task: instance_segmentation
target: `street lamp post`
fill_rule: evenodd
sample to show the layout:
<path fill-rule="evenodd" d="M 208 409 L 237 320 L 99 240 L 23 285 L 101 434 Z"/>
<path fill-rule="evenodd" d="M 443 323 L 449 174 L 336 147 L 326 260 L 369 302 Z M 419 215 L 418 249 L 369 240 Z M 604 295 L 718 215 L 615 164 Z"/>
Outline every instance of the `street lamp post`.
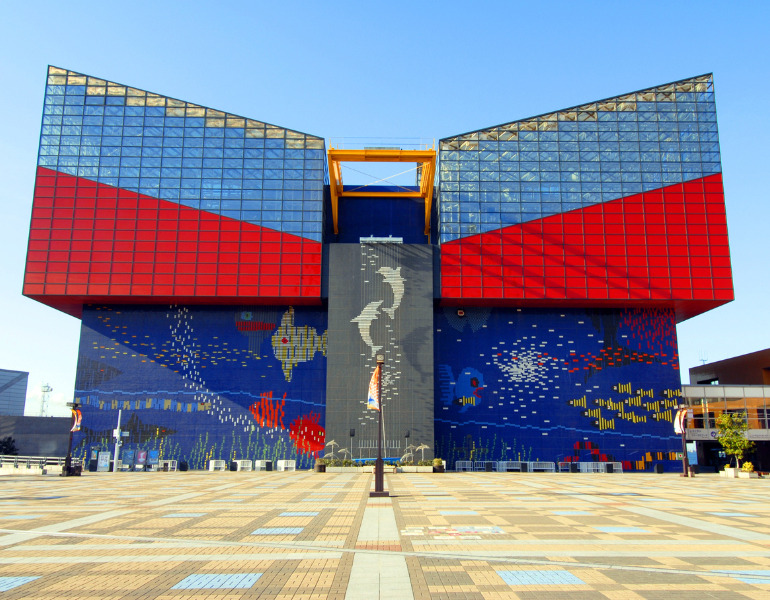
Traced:
<path fill-rule="evenodd" d="M 77 418 L 76 412 L 80 405 L 75 402 L 70 402 L 66 405 L 72 409 L 72 417 L 71 428 L 69 434 L 68 448 L 64 466 L 61 476 L 69 476 L 73 474 L 71 467 L 71 455 L 73 436 Z"/>
<path fill-rule="evenodd" d="M 682 477 L 688 477 L 689 466 L 689 462 L 687 453 L 686 440 L 687 412 L 687 405 L 681 405 L 677 408 L 679 409 L 675 419 L 677 425 L 680 430 L 682 446 L 682 468 L 683 470 Z M 676 432 L 677 427 L 675 427 Z"/>
<path fill-rule="evenodd" d="M 382 394 L 382 369 L 385 359 L 384 355 L 376 355 L 377 367 L 379 371 L 378 384 L 379 420 L 378 421 L 378 450 L 377 459 L 375 463 L 375 490 L 370 493 L 370 497 L 386 497 L 390 494 L 384 490 L 384 467 L 382 455 L 382 413 L 383 409 Z"/>

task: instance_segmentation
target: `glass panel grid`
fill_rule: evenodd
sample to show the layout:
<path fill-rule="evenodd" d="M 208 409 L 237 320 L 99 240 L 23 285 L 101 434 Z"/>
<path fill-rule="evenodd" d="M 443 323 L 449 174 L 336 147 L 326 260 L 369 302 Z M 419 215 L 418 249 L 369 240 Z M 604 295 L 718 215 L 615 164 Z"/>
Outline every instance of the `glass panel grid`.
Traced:
<path fill-rule="evenodd" d="M 510 217 L 503 219 L 502 213 L 522 212 L 522 220 L 535 219 L 706 176 L 721 172 L 718 142 L 716 138 L 716 117 L 711 76 L 704 76 L 526 120 L 441 140 L 439 155 L 439 237 L 442 242 L 497 229 L 510 224 Z M 491 194 L 477 200 L 492 205 L 486 213 L 499 215 L 476 226 L 456 227 L 457 221 L 441 208 L 445 202 L 456 202 L 448 195 L 456 181 L 465 182 L 485 181 Z M 496 194 L 490 184 L 523 183 L 550 181 L 548 189 L 530 189 L 528 197 Z M 460 198 L 460 213 L 474 212 L 473 200 Z M 512 204 L 521 210 L 500 210 L 498 200 Z M 682 88 L 682 93 L 665 91 L 672 86 Z"/>
<path fill-rule="evenodd" d="M 325 146 L 322 138 L 297 132 L 72 72 L 54 69 L 49 72 L 44 109 L 44 128 L 41 136 L 38 165 L 121 188 L 259 225 L 267 226 L 258 212 L 231 205 L 225 205 L 225 201 L 298 199 L 321 204 L 325 177 Z M 277 214 L 270 214 L 269 226 L 317 241 L 321 241 L 321 212 L 303 213 L 298 228 L 295 211 L 284 216 L 279 207 Z M 207 164 L 182 165 L 182 157 L 202 157 Z M 162 158 L 162 162 L 139 160 L 140 156 Z M 210 201 L 202 208 L 199 201 L 204 198 Z M 111 157 L 124 157 L 116 163 Z"/>

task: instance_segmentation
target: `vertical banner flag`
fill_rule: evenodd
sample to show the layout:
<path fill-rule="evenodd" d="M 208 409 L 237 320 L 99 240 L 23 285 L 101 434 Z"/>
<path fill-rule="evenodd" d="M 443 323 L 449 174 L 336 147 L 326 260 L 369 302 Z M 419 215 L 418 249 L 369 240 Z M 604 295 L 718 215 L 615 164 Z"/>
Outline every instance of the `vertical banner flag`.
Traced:
<path fill-rule="evenodd" d="M 675 433 L 681 435 L 684 431 L 686 427 L 687 409 L 679 409 L 676 414 L 674 421 L 674 429 Z"/>
<path fill-rule="evenodd" d="M 367 403 L 367 409 L 380 410 L 379 386 L 380 376 L 380 364 L 375 369 L 370 380 Z"/>
<path fill-rule="evenodd" d="M 82 412 L 78 409 L 72 409 L 73 424 L 71 432 L 76 432 L 81 430 L 82 418 Z"/>

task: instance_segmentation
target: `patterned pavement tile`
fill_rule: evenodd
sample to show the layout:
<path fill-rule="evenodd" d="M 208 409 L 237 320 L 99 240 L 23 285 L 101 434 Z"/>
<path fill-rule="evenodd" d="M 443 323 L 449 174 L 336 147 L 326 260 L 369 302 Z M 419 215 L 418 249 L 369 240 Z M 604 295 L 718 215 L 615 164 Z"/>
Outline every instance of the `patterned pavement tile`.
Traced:
<path fill-rule="evenodd" d="M 567 510 L 556 510 L 551 512 L 552 514 L 559 515 L 568 516 L 589 515 L 593 514 L 589 511 Z"/>
<path fill-rule="evenodd" d="M 587 585 L 585 582 L 568 571 L 564 570 L 501 570 L 496 571 L 506 584 L 513 586 L 552 585 Z"/>
<path fill-rule="evenodd" d="M 770 570 L 753 570 L 731 571 L 718 571 L 720 570 L 714 572 L 728 574 L 738 580 L 746 583 L 753 584 L 770 585 Z"/>
<path fill-rule="evenodd" d="M 4 511 L 0 525 L 0 585 L 16 584 L 2 593 L 2 600 L 76 598 L 69 591 L 77 590 L 77 600 L 194 598 L 344 599 L 348 591 L 376 593 L 383 597 L 425 600 L 460 599 L 610 598 L 614 600 L 733 598 L 765 599 L 770 589 L 770 511 L 767 480 L 728 481 L 708 474 L 688 480 L 674 476 L 646 474 L 530 474 L 506 473 L 386 474 L 387 502 L 370 500 L 371 474 L 188 472 L 95 474 L 64 480 L 33 476 L 14 479 L 12 489 L 5 487 L 9 477 L 0 476 Z M 354 585 L 354 562 L 367 583 Z M 369 533 L 360 539 L 367 510 Z M 502 572 L 514 573 L 515 583 L 505 581 Z M 181 589 L 180 584 L 213 586 Z M 730 506 L 750 512 L 729 511 Z"/>
<path fill-rule="evenodd" d="M 263 573 L 248 573 L 246 574 L 201 574 L 189 575 L 171 588 L 173 589 L 247 589 L 252 587 L 259 579 Z"/>
<path fill-rule="evenodd" d="M 5 592 L 40 578 L 37 576 L 29 576 L 27 577 L 0 577 L 0 592 Z"/>
<path fill-rule="evenodd" d="M 294 535 L 298 534 L 302 532 L 304 528 L 302 527 L 263 527 L 265 528 L 260 528 L 252 532 L 252 535 Z"/>

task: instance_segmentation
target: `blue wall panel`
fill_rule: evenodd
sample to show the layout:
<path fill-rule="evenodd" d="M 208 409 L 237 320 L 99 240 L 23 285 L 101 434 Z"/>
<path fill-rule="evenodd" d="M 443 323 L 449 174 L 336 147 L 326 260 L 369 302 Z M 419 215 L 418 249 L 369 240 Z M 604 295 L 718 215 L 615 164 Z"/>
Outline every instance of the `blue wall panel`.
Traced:
<path fill-rule="evenodd" d="M 426 243 L 425 228 L 425 204 L 422 198 L 394 197 L 343 197 L 338 199 L 338 224 L 339 234 L 334 238 L 332 217 L 327 218 L 326 239 L 341 243 L 359 243 L 361 237 L 401 237 L 404 243 L 413 244 Z M 373 193 L 378 192 L 389 193 L 393 192 L 418 191 L 420 187 L 406 186 L 368 186 L 365 191 Z M 327 215 L 331 215 L 331 210 L 327 209 Z"/>
<path fill-rule="evenodd" d="M 672 453 L 681 446 L 678 437 L 674 435 L 672 421 L 681 394 L 674 315 L 671 311 L 643 310 L 571 310 L 479 308 L 460 310 L 449 307 L 437 310 L 435 340 L 436 368 L 436 455 L 446 459 L 450 469 L 456 460 L 601 460 L 629 461 L 625 468 L 646 468 L 661 460 L 667 469 L 676 468 Z"/>
<path fill-rule="evenodd" d="M 123 409 L 122 424 L 130 433 L 124 449 L 160 450 L 160 458 L 186 460 L 192 468 L 205 468 L 208 459 L 297 459 L 299 466 L 310 466 L 313 453 L 323 448 L 326 368 L 326 314 L 322 309 L 299 307 L 145 307 L 93 306 L 84 308 L 75 398 L 83 405 L 83 430 L 75 436 L 75 456 L 87 456 L 90 448 L 110 449 L 119 409 Z"/>

